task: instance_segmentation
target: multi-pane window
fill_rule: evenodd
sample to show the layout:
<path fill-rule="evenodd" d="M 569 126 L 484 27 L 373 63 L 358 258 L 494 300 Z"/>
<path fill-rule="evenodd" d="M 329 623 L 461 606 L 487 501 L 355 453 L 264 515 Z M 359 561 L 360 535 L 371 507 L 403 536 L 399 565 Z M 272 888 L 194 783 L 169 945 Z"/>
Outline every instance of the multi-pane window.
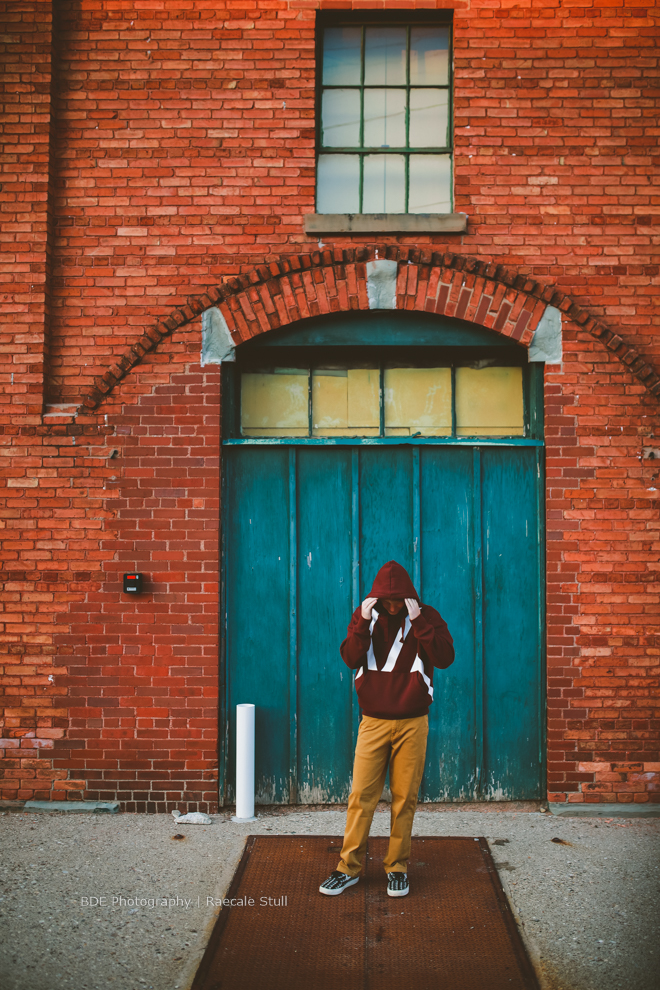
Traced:
<path fill-rule="evenodd" d="M 367 23 L 323 26 L 321 47 L 319 142 L 317 173 L 317 212 L 322 213 L 399 213 L 422 214 L 447 213 L 452 211 L 450 80 L 450 27 L 442 24 L 396 24 Z"/>
<path fill-rule="evenodd" d="M 241 374 L 241 435 L 245 437 L 302 437 L 525 436 L 523 370 L 520 366 L 480 365 L 415 366 L 401 361 L 332 363 L 292 367 L 256 367 Z"/>

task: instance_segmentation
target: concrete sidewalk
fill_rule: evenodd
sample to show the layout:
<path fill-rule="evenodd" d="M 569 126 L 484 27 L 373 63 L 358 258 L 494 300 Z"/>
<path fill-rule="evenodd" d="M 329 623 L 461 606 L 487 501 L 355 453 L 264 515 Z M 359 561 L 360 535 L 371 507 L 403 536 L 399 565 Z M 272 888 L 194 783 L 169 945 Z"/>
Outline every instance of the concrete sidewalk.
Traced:
<path fill-rule="evenodd" d="M 206 901 L 226 892 L 248 834 L 343 834 L 345 810 L 261 809 L 259 820 L 246 826 L 230 822 L 227 814 L 215 815 L 211 826 L 177 826 L 170 815 L 113 815 L 7 812 L 0 815 L 0 980 L 5 990 L 118 989 L 184 990 L 190 985 L 218 910 Z M 486 836 L 544 990 L 657 990 L 660 969 L 659 908 L 660 900 L 660 820 L 652 819 L 555 818 L 548 814 L 505 810 L 491 804 L 481 811 L 419 810 L 415 820 L 415 835 Z M 378 806 L 371 834 L 386 836 L 390 819 L 386 807 Z"/>

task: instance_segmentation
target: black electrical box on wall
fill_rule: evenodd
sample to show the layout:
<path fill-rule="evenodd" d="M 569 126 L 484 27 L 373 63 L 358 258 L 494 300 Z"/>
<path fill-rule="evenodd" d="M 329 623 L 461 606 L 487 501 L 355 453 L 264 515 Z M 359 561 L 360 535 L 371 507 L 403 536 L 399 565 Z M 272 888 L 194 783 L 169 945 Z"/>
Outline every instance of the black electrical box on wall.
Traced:
<path fill-rule="evenodd" d="M 143 575 L 140 573 L 123 574 L 123 591 L 126 593 L 139 593 L 142 591 Z"/>

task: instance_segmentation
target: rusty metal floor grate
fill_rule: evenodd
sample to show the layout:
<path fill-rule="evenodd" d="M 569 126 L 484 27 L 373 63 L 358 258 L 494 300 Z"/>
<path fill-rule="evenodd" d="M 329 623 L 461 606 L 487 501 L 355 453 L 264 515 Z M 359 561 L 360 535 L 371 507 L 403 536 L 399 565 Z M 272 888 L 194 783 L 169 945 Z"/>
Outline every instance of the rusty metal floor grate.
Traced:
<path fill-rule="evenodd" d="M 191 990 L 393 990 L 538 990 L 538 985 L 500 883 L 485 838 L 414 837 L 409 868 L 411 894 L 405 898 L 388 898 L 382 861 L 387 847 L 387 838 L 369 838 L 366 869 L 359 883 L 335 898 L 321 895 L 317 888 L 336 866 L 342 837 L 302 836 L 250 836 L 227 896 L 244 902 L 222 909 Z"/>

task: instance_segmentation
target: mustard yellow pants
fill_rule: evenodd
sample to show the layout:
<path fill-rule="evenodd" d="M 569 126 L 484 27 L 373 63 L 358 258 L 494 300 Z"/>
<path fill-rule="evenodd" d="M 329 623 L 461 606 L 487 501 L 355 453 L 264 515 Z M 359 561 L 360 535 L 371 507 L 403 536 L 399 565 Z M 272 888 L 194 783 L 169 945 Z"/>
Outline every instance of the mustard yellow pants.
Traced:
<path fill-rule="evenodd" d="M 390 839 L 384 866 L 386 872 L 406 872 L 411 846 L 411 833 L 424 766 L 428 731 L 428 716 L 398 720 L 389 720 L 363 716 L 359 729 L 355 755 L 352 789 L 348 804 L 347 819 L 340 861 L 336 870 L 355 877 L 361 872 L 369 832 L 375 808 L 381 796 L 388 766 L 390 773 L 390 788 L 392 793 Z"/>

